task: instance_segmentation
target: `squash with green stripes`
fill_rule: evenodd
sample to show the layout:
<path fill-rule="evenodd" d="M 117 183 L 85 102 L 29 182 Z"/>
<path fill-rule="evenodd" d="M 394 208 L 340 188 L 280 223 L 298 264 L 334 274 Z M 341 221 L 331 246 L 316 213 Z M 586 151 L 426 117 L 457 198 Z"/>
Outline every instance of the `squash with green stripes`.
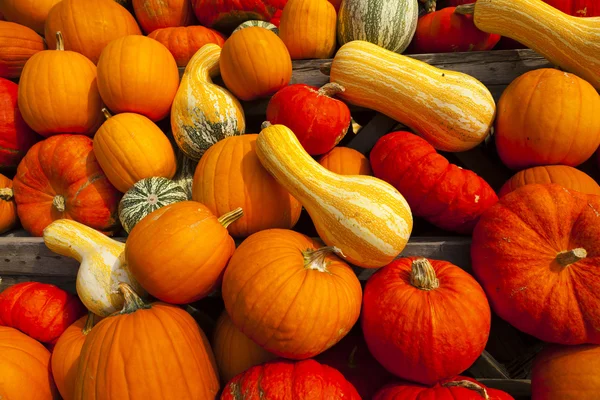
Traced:
<path fill-rule="evenodd" d="M 192 200 L 192 191 L 193 179 L 196 168 L 198 164 L 198 161 L 193 160 L 188 157 L 178 148 L 176 151 L 177 164 L 177 168 L 175 176 L 173 177 L 173 181 L 183 188 L 186 193 L 188 197 L 188 200 Z"/>
<path fill-rule="evenodd" d="M 232 33 L 232 34 L 238 31 L 239 30 L 249 27 L 256 26 L 264 28 L 270 30 L 276 34 L 278 35 L 279 33 L 279 29 L 273 24 L 269 22 L 260 20 L 250 20 L 244 22 L 237 27 Z"/>

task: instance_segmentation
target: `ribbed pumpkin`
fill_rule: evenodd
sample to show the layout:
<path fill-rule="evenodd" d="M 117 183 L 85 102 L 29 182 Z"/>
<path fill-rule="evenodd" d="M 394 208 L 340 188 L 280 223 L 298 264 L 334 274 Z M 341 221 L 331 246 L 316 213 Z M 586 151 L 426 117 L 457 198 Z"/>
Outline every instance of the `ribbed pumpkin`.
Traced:
<path fill-rule="evenodd" d="M 375 176 L 391 184 L 404 195 L 413 213 L 444 229 L 466 234 L 471 233 L 479 217 L 498 200 L 496 193 L 481 177 L 470 171 L 449 163 L 445 157 L 441 155 L 425 140 L 409 132 L 399 131 L 386 135 L 380 139 L 370 153 L 370 160 Z"/>
<path fill-rule="evenodd" d="M 110 183 L 102 171 L 92 149 L 93 144 L 90 138 L 79 135 L 56 135 L 34 145 L 20 163 L 13 181 L 13 188 L 18 214 L 22 225 L 32 236 L 41 236 L 45 227 L 55 220 L 63 218 L 72 219 L 109 234 L 114 232 L 118 225 L 117 209 L 121 194 Z"/>
<path fill-rule="evenodd" d="M 56 50 L 42 51 L 34 55 L 28 60 L 23 69 L 19 84 L 18 103 L 23 119 L 33 130 L 43 136 L 48 136 L 59 133 L 77 133 L 92 136 L 102 123 L 102 102 L 97 85 L 97 75 L 96 66 L 82 55 L 72 51 L 66 51 L 63 44 L 61 32 L 57 32 Z"/>
<path fill-rule="evenodd" d="M 16 226 L 18 222 L 16 207 L 12 186 L 12 180 L 1 174 L 0 175 L 0 234 L 7 232 Z"/>
<path fill-rule="evenodd" d="M 256 153 L 257 134 L 248 134 L 228 138 L 216 143 L 205 153 L 196 169 L 192 191 L 194 200 L 204 204 L 214 215 L 222 215 L 240 207 L 245 210 L 244 216 L 229 226 L 228 231 L 232 236 L 242 238 L 262 230 L 274 228 L 292 229 L 300 217 L 302 205 L 278 183 L 261 164 Z"/>
<path fill-rule="evenodd" d="M 499 390 L 491 389 L 471 378 L 459 376 L 455 378 L 438 383 L 431 387 L 421 385 L 413 383 L 406 382 L 391 384 L 384 387 L 373 397 L 373 400 L 419 400 L 424 399 L 447 400 L 515 400 L 511 395 Z"/>
<path fill-rule="evenodd" d="M 217 322 L 213 337 L 212 346 L 222 382 L 227 383 L 237 375 L 245 371 L 254 366 L 274 359 L 276 356 L 268 352 L 244 335 L 233 323 L 224 310 Z"/>
<path fill-rule="evenodd" d="M 571 345 L 587 343 L 600 344 L 600 308 L 596 307 L 600 299 L 600 261 L 598 257 L 600 238 L 600 196 L 583 194 L 555 184 L 540 185 L 536 184 L 524 186 L 504 196 L 482 216 L 474 231 L 471 252 L 473 271 L 485 290 L 496 314 L 520 330 L 544 341 Z"/>
<path fill-rule="evenodd" d="M 257 26 L 260 27 L 270 30 L 276 34 L 278 35 L 279 33 L 279 28 L 275 25 L 272 23 L 266 21 L 258 20 L 248 20 L 248 21 L 241 23 L 238 27 L 234 29 L 233 33 L 237 32 L 239 30 L 249 27 Z"/>
<path fill-rule="evenodd" d="M 344 91 L 343 87 L 334 83 L 329 83 L 320 88 L 302 84 L 296 84 L 285 87 L 277 92 L 270 100 L 267 107 L 267 119 L 270 123 L 284 125 L 293 131 L 306 151 L 312 155 L 319 155 L 328 152 L 344 138 L 350 125 L 351 119 L 350 111 L 346 105 L 339 100 L 333 98 L 333 96 Z"/>
<path fill-rule="evenodd" d="M 46 45 L 42 37 L 30 29 L 21 25 L 12 22 L 0 21 L 0 77 L 5 78 L 18 78 L 27 60 L 35 54 L 46 49 Z"/>
<path fill-rule="evenodd" d="M 191 59 L 183 75 L 180 86 L 174 99 L 171 111 L 171 127 L 175 141 L 184 154 L 194 160 L 199 160 L 207 149 L 219 141 L 227 137 L 244 134 L 245 128 L 245 122 L 243 108 L 237 99 L 227 90 L 213 83 L 211 78 L 219 74 L 220 59 L 222 52 L 220 46 L 213 44 L 206 44 Z"/>
<path fill-rule="evenodd" d="M 593 0 L 544 0 L 544 2 L 570 15 L 580 17 L 593 17 L 600 16 L 600 4 Z"/>
<path fill-rule="evenodd" d="M 556 183 L 566 188 L 588 194 L 600 195 L 600 187 L 595 180 L 585 173 L 577 169 L 568 166 L 560 165 L 555 165 L 551 166 L 543 166 L 531 168 L 518 172 L 503 185 L 499 192 L 499 196 L 501 197 L 527 184 L 541 184 Z"/>
<path fill-rule="evenodd" d="M 0 326 L 0 367 L 2 372 L 0 376 L 0 384 L 2 397 L 8 400 L 16 399 L 21 400 L 52 400 L 58 398 L 58 393 L 49 372 L 50 360 L 50 353 L 42 344 L 13 328 Z"/>
<path fill-rule="evenodd" d="M 345 147 L 336 147 L 319 159 L 319 164 L 331 171 L 340 175 L 372 175 L 372 172 L 369 161 L 363 154 L 353 149 Z"/>
<path fill-rule="evenodd" d="M 387 370 L 404 379 L 429 385 L 443 379 L 450 378 L 466 370 L 480 355 L 484 349 L 490 332 L 491 312 L 485 293 L 474 278 L 460 268 L 448 262 L 414 257 L 398 259 L 375 273 L 368 281 L 365 289 L 361 322 L 366 342 L 372 354 Z"/>
<path fill-rule="evenodd" d="M 88 1 L 74 0 L 62 0 L 50 12 L 45 28 L 45 36 L 49 48 L 54 48 L 56 44 L 54 39 L 57 31 L 61 31 L 65 38 L 65 48 L 82 54 L 96 64 L 104 47 L 113 40 L 128 35 L 141 35 L 141 31 L 134 18 L 126 9 L 113 0 L 94 0 L 93 7 Z"/>
<path fill-rule="evenodd" d="M 42 35 L 44 34 L 44 28 L 47 16 L 54 5 L 60 2 L 62 0 L 3 0 L 0 4 L 0 12 L 4 17 L 4 19 L 29 28 Z"/>
<path fill-rule="evenodd" d="M 246 2 L 240 2 L 236 0 L 221 0 L 217 2 L 210 0 L 192 0 L 194 11 L 201 25 L 217 29 L 221 31 L 230 32 L 240 24 L 248 20 L 254 20 L 258 19 L 267 21 L 271 21 L 277 14 L 277 12 L 282 10 L 288 0 L 250 0 Z"/>
<path fill-rule="evenodd" d="M 136 182 L 125 194 L 121 200 L 119 206 L 119 218 L 124 229 L 129 233 L 137 223 L 150 213 L 158 209 L 167 205 L 182 201 L 187 201 L 188 197 L 183 188 L 175 182 L 166 178 L 160 177 L 149 177 Z"/>
<path fill-rule="evenodd" d="M 137 20 L 145 33 L 149 34 L 159 29 L 174 27 L 182 27 L 191 25 L 195 22 L 195 18 L 190 0 L 132 0 L 133 9 Z"/>
<path fill-rule="evenodd" d="M 0 168 L 15 168 L 21 160 L 32 146 L 41 138 L 26 124 L 21 115 L 18 104 L 18 85 L 6 79 L 0 78 Z"/>
<path fill-rule="evenodd" d="M 101 53 L 98 63 L 98 87 L 103 100 L 109 109 L 116 113 L 132 112 L 144 115 L 153 121 L 158 121 L 164 118 L 169 114 L 171 106 L 179 85 L 179 74 L 176 62 L 169 50 L 158 41 L 139 35 L 129 35 L 110 42 Z"/>
<path fill-rule="evenodd" d="M 126 398 L 132 400 L 195 399 L 214 399 L 219 389 L 218 375 L 213 355 L 206 337 L 195 321 L 188 313 L 176 306 L 158 302 L 146 304 L 135 294 L 128 285 L 121 283 L 118 288 L 125 295 L 125 305 L 122 311 L 99 322 L 87 336 L 81 352 L 75 388 L 74 400 L 109 400 Z"/>
<path fill-rule="evenodd" d="M 600 106 L 600 96 L 589 83 L 572 74 L 553 69 L 539 69 L 525 73 L 511 83 L 503 93 L 498 104 L 498 114 L 496 120 L 495 140 L 498 153 L 504 164 L 513 169 L 520 169 L 542 165 L 559 164 L 573 166 L 579 165 L 591 157 L 600 144 L 600 113 L 595 112 Z"/>
<path fill-rule="evenodd" d="M 153 212 L 139 222 L 132 230 L 126 243 L 125 254 L 129 268 L 134 276 L 149 293 L 160 300 L 175 304 L 189 303 L 203 298 L 218 286 L 223 271 L 235 248 L 235 243 L 225 228 L 244 214 L 240 208 L 218 218 L 205 206 L 195 201 L 184 201 L 165 206 Z"/>
<path fill-rule="evenodd" d="M 248 27 L 233 34 L 224 44 L 219 65 L 222 78 L 228 89 L 238 98 L 247 101 L 270 96 L 289 83 L 292 73 L 292 67 L 290 55 L 285 45 L 277 35 L 268 29 L 257 27 Z"/>
<path fill-rule="evenodd" d="M 226 38 L 220 33 L 212 29 L 200 26 L 190 26 L 186 27 L 174 27 L 155 30 L 147 36 L 160 42 L 170 51 L 174 58 L 178 67 L 186 67 L 189 62 L 196 52 L 206 44 L 213 43 L 222 48 Z"/>

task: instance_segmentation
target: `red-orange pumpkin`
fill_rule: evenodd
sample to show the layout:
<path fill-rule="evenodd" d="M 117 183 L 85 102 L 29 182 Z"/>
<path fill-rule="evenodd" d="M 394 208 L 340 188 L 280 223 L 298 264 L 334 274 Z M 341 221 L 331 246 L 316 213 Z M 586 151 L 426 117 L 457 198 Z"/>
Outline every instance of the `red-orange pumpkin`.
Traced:
<path fill-rule="evenodd" d="M 62 0 L 2 0 L 0 3 L 0 11 L 3 15 L 4 19 L 29 28 L 40 34 L 44 35 L 44 30 L 45 22 L 50 11 L 54 5 Z"/>
<path fill-rule="evenodd" d="M 190 26 L 186 27 L 177 27 L 158 29 L 147 36 L 160 42 L 170 51 L 179 67 L 185 67 L 194 54 L 203 46 L 208 43 L 213 43 L 222 47 L 225 41 L 225 37 L 220 33 L 212 29 L 201 26 Z"/>
<path fill-rule="evenodd" d="M 288 0 L 249 0 L 244 2 L 237 0 L 191 0 L 195 14 L 202 25 L 220 30 L 226 32 L 230 32 L 242 23 L 248 20 L 262 20 L 269 21 L 279 27 L 278 20 L 273 21 L 274 17 L 278 17 Z"/>
<path fill-rule="evenodd" d="M 600 344 L 600 217 L 600 196 L 583 194 L 555 184 L 541 185 L 526 185 L 503 197 L 482 216 L 474 231 L 471 251 L 473 271 L 485 290 L 495 312 L 518 329 L 545 341 L 571 345 L 587 343 Z"/>
<path fill-rule="evenodd" d="M 38 52 L 46 49 L 46 45 L 42 37 L 27 27 L 11 22 L 0 21 L 0 77 L 7 78 L 18 78 L 27 60 L 32 56 Z"/>
<path fill-rule="evenodd" d="M 174 27 L 181 27 L 190 25 L 196 22 L 191 4 L 191 0 L 133 0 L 133 7 L 136 18 L 145 33 L 149 34 L 158 29 Z"/>
<path fill-rule="evenodd" d="M 561 165 L 554 165 L 550 166 L 543 166 L 535 167 L 520 171 L 507 181 L 502 187 L 499 192 L 499 196 L 501 197 L 527 184 L 541 184 L 556 183 L 566 188 L 588 194 L 600 195 L 600 187 L 595 180 L 585 173 L 572 167 Z"/>
<path fill-rule="evenodd" d="M 333 172 L 342 175 L 372 175 L 372 172 L 368 158 L 356 150 L 346 147 L 335 147 L 319 159 L 319 163 L 324 167 Z"/>
<path fill-rule="evenodd" d="M 0 234 L 7 232 L 16 226 L 18 222 L 16 207 L 12 186 L 12 180 L 1 174 L 0 175 Z"/>

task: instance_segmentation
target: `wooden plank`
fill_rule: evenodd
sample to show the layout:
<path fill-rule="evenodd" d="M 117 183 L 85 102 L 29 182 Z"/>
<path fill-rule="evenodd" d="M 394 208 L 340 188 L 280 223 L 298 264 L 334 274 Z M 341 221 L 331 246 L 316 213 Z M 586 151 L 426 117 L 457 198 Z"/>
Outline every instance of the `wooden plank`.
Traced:
<path fill-rule="evenodd" d="M 497 361 L 493 356 L 486 351 L 485 350 L 482 354 L 467 371 L 477 378 L 488 378 L 505 379 L 509 379 L 509 375 L 504 366 Z"/>
<path fill-rule="evenodd" d="M 490 388 L 501 390 L 508 393 L 513 396 L 516 400 L 525 399 L 529 399 L 531 396 L 531 380 L 517 379 L 478 379 L 479 382 Z"/>
<path fill-rule="evenodd" d="M 347 146 L 356 150 L 363 154 L 367 154 L 374 146 L 378 139 L 391 131 L 397 124 L 395 120 L 382 114 L 378 113 L 369 123 L 362 127 L 359 131 L 350 141 Z"/>

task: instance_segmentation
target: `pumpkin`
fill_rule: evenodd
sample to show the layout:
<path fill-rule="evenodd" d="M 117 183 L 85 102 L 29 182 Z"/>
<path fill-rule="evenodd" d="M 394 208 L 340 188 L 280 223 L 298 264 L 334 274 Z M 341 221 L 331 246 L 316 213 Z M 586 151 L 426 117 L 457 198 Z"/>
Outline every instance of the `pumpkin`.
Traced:
<path fill-rule="evenodd" d="M 97 132 L 94 138 L 93 148 L 99 163 L 109 180 L 119 191 L 125 193 L 137 182 L 142 179 L 152 177 L 159 177 L 172 178 L 176 170 L 176 163 L 174 151 L 168 138 L 151 120 L 142 115 L 131 113 L 125 113 L 112 116 L 107 112 L 107 119 Z"/>
<path fill-rule="evenodd" d="M 279 33 L 279 28 L 275 25 L 272 23 L 266 21 L 258 20 L 248 20 L 248 21 L 241 23 L 238 27 L 234 29 L 232 33 L 234 33 L 238 31 L 239 30 L 249 27 L 257 26 L 260 27 L 270 30 L 276 34 L 278 35 Z"/>
<path fill-rule="evenodd" d="M 177 147 L 175 150 L 176 154 L 177 163 L 177 167 L 175 176 L 173 177 L 173 181 L 177 183 L 183 189 L 186 194 L 188 200 L 192 200 L 192 195 L 193 179 L 194 175 L 198 162 L 193 160 L 188 157 Z"/>
<path fill-rule="evenodd" d="M 228 230 L 233 237 L 246 237 L 256 232 L 273 228 L 291 229 L 299 221 L 302 205 L 283 188 L 262 166 L 256 154 L 256 142 L 258 135 L 254 134 L 245 135 L 230 137 L 216 143 L 202 157 L 194 175 L 192 192 L 194 200 L 204 204 L 214 215 L 221 215 L 240 207 L 246 211 L 241 218 L 229 225 Z"/>
<path fill-rule="evenodd" d="M 0 365 L 2 369 L 0 376 L 0 392 L 3 398 L 10 400 L 14 399 L 25 400 L 52 400 L 58 398 L 58 393 L 49 372 L 50 358 L 50 353 L 42 344 L 13 328 L 0 326 Z"/>
<path fill-rule="evenodd" d="M 125 194 L 121 200 L 119 206 L 119 218 L 124 229 L 129 233 L 137 223 L 150 213 L 160 208 L 173 203 L 181 201 L 187 201 L 188 197 L 184 189 L 175 182 L 163 177 L 149 177 L 136 182 Z"/>
<path fill-rule="evenodd" d="M 496 121 L 495 141 L 499 156 L 505 165 L 512 169 L 521 169 L 535 166 L 557 164 L 572 166 L 579 165 L 591 157 L 600 144 L 600 114 L 593 111 L 600 108 L 600 96 L 591 84 L 574 75 L 554 69 L 539 69 L 525 73 L 511 83 L 503 93 L 498 104 L 498 113 Z"/>
<path fill-rule="evenodd" d="M 246 101 L 273 95 L 280 89 L 288 85 L 292 74 L 292 65 L 290 55 L 283 41 L 274 33 L 267 29 L 259 27 L 249 27 L 232 34 L 224 44 L 219 65 L 222 78 L 227 88 L 238 98 Z"/>
<path fill-rule="evenodd" d="M 470 171 L 449 163 L 445 157 L 441 155 L 425 140 L 409 132 L 397 131 L 380 138 L 370 153 L 370 160 L 375 176 L 391 184 L 405 196 L 414 215 L 422 217 L 431 223 L 443 229 L 460 233 L 470 234 L 480 216 L 484 212 L 498 200 L 496 193 L 481 177 Z"/>
<path fill-rule="evenodd" d="M 319 89 L 315 87 L 303 84 L 296 84 L 285 87 L 277 92 L 270 100 L 267 107 L 267 119 L 270 123 L 284 125 L 293 131 L 306 151 L 312 155 L 318 155 L 326 153 L 336 146 L 345 136 L 350 125 L 351 118 L 350 111 L 344 103 L 332 97 L 343 92 L 344 88 L 338 84 L 330 83 Z"/>
<path fill-rule="evenodd" d="M 124 303 L 123 297 L 118 291 L 118 283 L 123 282 L 129 284 L 141 295 L 146 294 L 138 283 L 134 279 L 125 262 L 124 254 L 125 244 L 109 238 L 97 231 L 75 221 L 64 219 L 60 219 L 50 224 L 44 231 L 44 243 L 52 252 L 77 260 L 80 264 L 77 275 L 76 288 L 79 297 L 88 310 L 101 317 L 105 317 L 121 309 Z"/>
<path fill-rule="evenodd" d="M 95 0 L 92 7 L 88 2 L 77 0 L 63 0 L 51 9 L 45 28 L 45 36 L 49 48 L 54 48 L 56 44 L 54 39 L 57 32 L 61 31 L 65 38 L 65 49 L 74 51 L 82 54 L 91 60 L 94 64 L 98 63 L 100 55 L 107 44 L 119 38 L 129 35 L 141 35 L 140 29 L 131 13 L 113 0 Z"/>
<path fill-rule="evenodd" d="M 468 75 L 462 73 L 439 69 L 417 60 L 388 51 L 371 43 L 360 41 L 354 41 L 345 45 L 336 53 L 331 67 L 330 80 L 344 86 L 345 92 L 338 94 L 340 98 L 355 105 L 364 107 L 378 111 L 406 125 L 423 137 L 438 150 L 454 152 L 465 151 L 473 148 L 483 141 L 489 133 L 495 114 L 495 102 L 490 92 L 482 83 Z"/>
<path fill-rule="evenodd" d="M 34 282 L 24 282 L 9 287 L 0 294 L 0 324 L 12 327 L 43 343 L 54 344 L 65 330 L 74 322 L 84 314 L 85 309 L 77 297 L 53 285 Z"/>
<path fill-rule="evenodd" d="M 372 175 L 372 172 L 369 161 L 363 154 L 353 149 L 346 147 L 335 147 L 319 159 L 319 164 L 330 171 L 340 175 Z"/>
<path fill-rule="evenodd" d="M 291 59 L 295 60 L 304 59 L 320 59 L 333 57 L 336 46 L 336 12 L 334 6 L 326 0 L 289 0 L 283 10 L 279 27 L 279 35 L 289 52 Z"/>
<path fill-rule="evenodd" d="M 41 236 L 45 227 L 55 220 L 63 218 L 72 219 L 109 234 L 116 231 L 118 224 L 117 211 L 120 194 L 110 183 L 102 171 L 92 149 L 93 144 L 90 138 L 79 135 L 56 135 L 42 141 L 33 146 L 18 166 L 13 182 L 13 189 L 19 217 L 23 228 L 34 236 Z"/>
<path fill-rule="evenodd" d="M 26 27 L 41 35 L 44 34 L 45 23 L 49 13 L 53 6 L 62 0 L 3 0 L 0 4 L 0 11 L 3 15 L 4 19 Z"/>
<path fill-rule="evenodd" d="M 542 184 L 555 183 L 563 186 L 568 189 L 575 190 L 583 193 L 590 194 L 600 195 L 600 187 L 595 180 L 585 173 L 577 169 L 568 166 L 560 165 L 554 165 L 550 166 L 541 166 L 523 170 L 517 173 L 504 184 L 499 192 L 499 198 L 527 184 Z"/>
<path fill-rule="evenodd" d="M 182 78 L 180 86 L 174 99 L 171 111 L 171 127 L 175 141 L 184 154 L 193 160 L 199 160 L 207 149 L 219 141 L 227 137 L 244 134 L 245 128 L 245 122 L 243 108 L 237 99 L 225 89 L 213 83 L 211 78 L 219 74 L 219 68 L 221 53 L 221 48 L 215 44 L 206 44 L 193 56 L 186 68 Z"/>
<path fill-rule="evenodd" d="M 174 58 L 178 67 L 186 67 L 189 62 L 196 52 L 206 44 L 213 43 L 222 48 L 226 38 L 220 33 L 212 29 L 200 26 L 189 26 L 187 27 L 177 27 L 158 29 L 152 32 L 149 37 L 156 40 L 161 43 L 170 51 Z"/>
<path fill-rule="evenodd" d="M 349 1 L 342 1 L 338 11 L 337 38 L 340 45 L 355 41 L 366 41 L 393 52 L 402 53 L 409 45 L 416 30 L 418 19 L 418 0 L 363 0 Z"/>
<path fill-rule="evenodd" d="M 102 120 L 102 100 L 96 83 L 97 75 L 96 66 L 82 55 L 72 51 L 65 51 L 61 32 L 57 33 L 56 50 L 47 50 L 36 53 L 28 60 L 23 69 L 19 84 L 18 99 L 19 109 L 24 120 L 32 129 L 41 135 L 46 137 L 59 133 L 76 133 L 92 136 L 101 124 Z"/>
<path fill-rule="evenodd" d="M 0 21 L 0 77 L 5 78 L 18 78 L 27 60 L 35 54 L 46 49 L 46 45 L 42 37 L 41 37 L 32 30 L 24 26 L 12 22 Z"/>
<path fill-rule="evenodd" d="M 299 200 L 311 217 L 319 236 L 327 245 L 337 247 L 344 258 L 355 265 L 366 268 L 376 268 L 388 264 L 404 249 L 411 233 L 413 220 L 408 203 L 400 193 L 390 185 L 376 178 L 365 176 L 354 176 L 348 177 L 330 172 L 306 153 L 293 132 L 283 125 L 271 125 L 262 130 L 258 137 L 256 151 L 261 163 L 292 196 Z"/>
<path fill-rule="evenodd" d="M 212 345 L 221 380 L 226 383 L 239 374 L 254 366 L 274 359 L 276 356 L 268 352 L 244 335 L 233 323 L 225 310 L 218 319 L 214 333 Z"/>
<path fill-rule="evenodd" d="M 431 387 L 424 386 L 414 383 L 405 382 L 390 384 L 382 388 L 373 398 L 373 400 L 415 400 L 424 399 L 447 400 L 515 400 L 512 396 L 502 391 L 489 388 L 473 379 L 466 377 L 458 376 L 454 378 L 437 384 Z"/>
<path fill-rule="evenodd" d="M 599 367 L 600 346 L 594 345 L 564 346 L 550 345 L 538 354 L 534 360 L 531 381 L 532 400 L 592 400 L 596 398 L 600 390 L 600 379 L 595 372 Z"/>
<path fill-rule="evenodd" d="M 0 168 L 15 168 L 26 153 L 40 138 L 29 127 L 22 118 L 17 101 L 18 95 L 18 85 L 6 79 L 0 78 Z"/>
<path fill-rule="evenodd" d="M 242 23 L 248 20 L 260 20 L 269 21 L 273 23 L 272 19 L 277 15 L 277 12 L 282 10 L 288 0 L 251 0 L 247 2 L 241 2 L 234 0 L 221 0 L 217 2 L 210 0 L 191 0 L 195 14 L 201 25 L 216 29 L 221 31 L 230 32 Z"/>
<path fill-rule="evenodd" d="M 582 17 L 593 17 L 600 16 L 600 4 L 593 0 L 544 0 L 544 2 L 558 9 L 563 12 L 573 16 Z"/>
<path fill-rule="evenodd" d="M 227 231 L 227 226 L 243 215 L 242 209 L 237 209 L 218 218 L 205 206 L 195 201 L 182 201 L 160 208 L 141 220 L 131 231 L 126 244 L 125 254 L 129 269 L 144 288 L 153 296 L 163 301 L 174 304 L 182 304 L 194 302 L 206 296 L 215 289 L 220 281 L 221 275 L 235 248 L 235 243 Z M 178 271 L 175 276 L 172 271 Z"/>
<path fill-rule="evenodd" d="M 4 233 L 14 228 L 18 223 L 18 221 L 12 186 L 12 180 L 1 174 L 0 175 L 0 234 Z"/>
<path fill-rule="evenodd" d="M 186 399 L 214 399 L 219 391 L 218 375 L 213 355 L 206 337 L 193 318 L 185 311 L 176 306 L 159 302 L 145 304 L 126 283 L 120 283 L 119 289 L 125 297 L 125 304 L 122 311 L 99 322 L 86 337 L 81 353 L 75 387 L 75 400 L 103 400 L 127 398 L 133 400 Z"/>
<path fill-rule="evenodd" d="M 537 52 L 559 67 L 575 74 L 592 84 L 596 89 L 600 89 L 600 32 L 598 20 L 591 18 L 581 18 L 567 15 L 540 0 L 479 0 L 475 3 L 457 7 L 457 12 L 473 14 L 476 27 L 485 32 L 498 34 L 514 39 Z M 561 98 L 554 92 L 552 98 Z"/>
<path fill-rule="evenodd" d="M 139 35 L 128 35 L 110 42 L 101 53 L 98 63 L 98 87 L 103 100 L 109 109 L 116 113 L 124 113 L 128 112 L 141 114 L 154 121 L 159 121 L 168 115 L 179 84 L 179 73 L 174 57 L 167 48 L 158 41 Z"/>
<path fill-rule="evenodd" d="M 183 27 L 191 25 L 195 22 L 195 18 L 190 0 L 133 0 L 132 3 L 134 12 L 137 20 L 145 33 L 149 34 L 158 29 L 177 27 Z"/>
<path fill-rule="evenodd" d="M 600 197 L 576 192 L 555 184 L 533 184 L 524 186 L 504 196 L 482 216 L 473 233 L 471 253 L 473 271 L 485 290 L 496 314 L 520 330 L 544 341 L 571 345 L 587 343 L 600 344 L 600 310 L 597 306 L 600 297 L 599 260 L 596 256 L 598 250 Z"/>

